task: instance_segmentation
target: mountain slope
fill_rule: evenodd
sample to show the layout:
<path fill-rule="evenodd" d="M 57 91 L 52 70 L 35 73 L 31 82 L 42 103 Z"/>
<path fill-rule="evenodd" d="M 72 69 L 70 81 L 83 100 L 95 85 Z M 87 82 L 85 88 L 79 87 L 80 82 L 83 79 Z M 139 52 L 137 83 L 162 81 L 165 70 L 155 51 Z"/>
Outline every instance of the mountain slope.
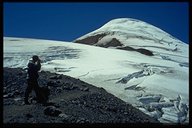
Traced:
<path fill-rule="evenodd" d="M 176 86 L 176 81 L 179 83 L 180 87 L 188 86 L 188 83 L 183 84 L 178 81 L 176 76 L 180 77 L 185 78 L 186 82 L 188 81 L 189 51 L 188 45 L 172 36 L 164 31 L 154 26 L 142 21 L 134 19 L 128 18 L 118 18 L 110 21 L 104 25 L 100 28 L 81 37 L 73 41 L 76 43 L 79 43 L 91 45 L 108 48 L 125 50 L 130 51 L 134 53 L 136 52 L 159 59 L 155 65 L 153 64 L 152 60 L 149 60 L 143 57 L 143 63 L 138 64 L 138 61 L 130 61 L 135 67 L 140 68 L 142 67 L 142 70 L 130 73 L 126 76 L 120 79 L 109 79 L 112 80 L 117 80 L 116 85 L 120 83 L 129 86 L 124 88 L 126 90 L 130 90 L 145 91 L 141 95 L 141 100 L 138 98 L 141 102 L 142 101 L 144 96 L 142 95 L 146 93 L 145 89 L 153 86 L 157 89 L 152 91 L 158 90 L 161 98 L 159 98 L 159 95 L 155 95 L 145 96 L 143 104 L 148 105 L 153 108 L 157 109 L 158 107 L 153 107 L 153 103 L 150 103 L 155 101 L 159 102 L 162 97 L 162 88 L 159 90 L 157 86 L 159 84 L 161 84 L 161 87 L 165 87 L 169 90 L 171 88 L 177 91 Z M 154 116 L 160 120 L 163 118 L 164 121 L 171 120 L 174 122 L 179 122 L 184 119 L 178 118 L 178 114 L 173 116 L 173 113 L 177 113 L 176 110 L 171 108 L 173 104 L 169 104 L 170 100 L 168 100 L 168 104 L 160 103 L 154 103 L 158 106 L 164 106 L 165 109 L 161 107 L 163 111 L 163 116 L 157 111 L 153 111 L 150 115 Z M 178 63 L 180 67 L 183 67 L 177 74 L 178 67 L 173 66 L 168 66 L 167 63 L 168 62 Z M 161 79 L 154 75 L 161 74 L 163 73 L 165 78 Z M 175 104 L 182 104 L 180 100 L 175 103 L 174 101 L 174 106 L 179 106 Z M 171 74 L 174 74 L 171 81 L 168 80 Z M 178 73 L 180 72 L 185 71 L 186 75 Z M 139 54 L 134 56 L 138 59 Z M 178 100 L 181 93 L 177 93 L 178 95 Z M 130 59 L 131 57 L 127 55 L 127 59 Z M 159 60 L 165 60 L 164 62 L 160 62 Z M 148 104 L 145 102 L 149 100 Z M 149 113 L 144 110 L 148 115 Z M 183 90 L 188 90 L 187 88 Z M 166 110 L 168 106 L 168 111 Z M 164 66 L 160 65 L 163 64 Z"/>
<path fill-rule="evenodd" d="M 41 86 L 45 86 L 49 85 L 51 93 L 50 94 L 48 103 L 44 105 L 36 103 L 33 99 L 31 105 L 23 105 L 24 99 L 23 100 L 25 90 L 27 83 L 25 78 L 27 74 L 25 70 L 18 68 L 4 68 L 4 79 L 5 83 L 4 88 L 3 103 L 4 107 L 3 116 L 3 123 L 70 123 L 108 123 L 158 123 L 160 122 L 152 118 L 135 108 L 119 99 L 111 94 L 107 93 L 103 88 L 98 88 L 77 79 L 68 76 L 62 75 L 57 74 L 44 71 L 40 72 L 39 85 Z M 51 111 L 50 107 L 51 108 L 56 111 Z"/>
<path fill-rule="evenodd" d="M 98 87 L 103 87 L 108 92 L 123 100 L 124 101 L 129 103 L 141 110 L 152 117 L 157 119 L 161 122 L 178 123 L 187 123 L 189 118 L 189 113 L 188 109 L 189 101 L 189 80 L 188 55 L 176 53 L 164 53 L 161 58 L 159 55 L 149 56 L 133 51 L 128 51 L 116 49 L 104 48 L 81 44 L 65 42 L 22 38 L 11 38 L 5 37 L 3 43 L 4 48 L 3 49 L 4 56 L 3 66 L 16 68 L 18 67 L 25 68 L 29 59 L 35 54 L 40 56 L 42 60 L 42 70 L 71 76 L 84 81 Z"/>
<path fill-rule="evenodd" d="M 100 28 L 81 37 L 75 40 L 74 41 L 74 42 L 79 43 L 98 46 L 103 47 L 109 47 L 126 50 L 135 51 L 139 52 L 146 55 L 153 56 L 154 54 L 167 53 L 174 54 L 187 55 L 188 54 L 188 50 L 186 49 L 187 45 L 181 41 L 175 38 L 169 34 L 158 28 L 145 22 L 139 20 L 128 18 L 118 18 L 120 19 L 115 19 L 110 21 L 104 25 Z"/>
<path fill-rule="evenodd" d="M 128 18 L 122 18 L 120 19 L 116 19 L 109 22 L 100 28 L 77 39 L 73 43 L 57 41 L 17 38 L 4 38 L 4 67 L 18 67 L 25 68 L 27 63 L 31 56 L 35 54 L 39 55 L 42 60 L 42 70 L 68 75 L 82 80 L 98 87 L 102 87 L 115 96 L 131 104 L 152 117 L 164 123 L 189 123 L 189 66 L 189 46 L 181 41 L 173 37 L 169 34 L 158 28 L 142 21 Z"/>

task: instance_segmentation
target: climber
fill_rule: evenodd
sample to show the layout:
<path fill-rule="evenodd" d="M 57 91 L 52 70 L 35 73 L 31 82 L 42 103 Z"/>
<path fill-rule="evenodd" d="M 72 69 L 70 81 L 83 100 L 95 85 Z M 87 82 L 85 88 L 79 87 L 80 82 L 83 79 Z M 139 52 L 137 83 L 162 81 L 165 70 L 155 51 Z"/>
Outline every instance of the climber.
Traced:
<path fill-rule="evenodd" d="M 38 99 L 39 95 L 39 90 L 40 88 L 38 84 L 38 76 L 39 78 L 38 72 L 41 68 L 41 61 L 37 55 L 34 55 L 32 58 L 32 60 L 29 60 L 27 74 L 27 81 L 28 85 L 25 92 L 25 96 L 24 100 L 25 104 L 30 104 L 28 100 L 29 95 L 33 89 L 35 91 L 37 99 Z"/>

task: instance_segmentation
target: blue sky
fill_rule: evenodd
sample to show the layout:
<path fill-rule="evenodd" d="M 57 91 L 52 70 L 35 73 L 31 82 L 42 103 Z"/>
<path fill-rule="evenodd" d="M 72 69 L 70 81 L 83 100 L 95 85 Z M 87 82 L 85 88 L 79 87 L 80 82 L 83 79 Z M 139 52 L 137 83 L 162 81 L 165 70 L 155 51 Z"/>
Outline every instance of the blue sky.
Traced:
<path fill-rule="evenodd" d="M 189 41 L 189 7 L 187 2 L 153 2 L 155 3 L 147 2 L 135 2 L 105 3 L 104 2 L 100 3 L 99 2 L 93 3 L 94 2 L 88 3 L 84 2 L 76 3 L 29 3 L 30 2 L 24 3 L 19 2 L 17 3 L 4 3 L 3 14 L 3 27 L 4 36 L 13 37 L 23 37 L 30 38 L 47 39 L 65 41 L 72 41 L 79 37 L 92 31 L 100 27 L 109 21 L 116 18 L 133 18 L 141 20 L 160 28 L 175 37 L 186 43 L 190 42 Z"/>

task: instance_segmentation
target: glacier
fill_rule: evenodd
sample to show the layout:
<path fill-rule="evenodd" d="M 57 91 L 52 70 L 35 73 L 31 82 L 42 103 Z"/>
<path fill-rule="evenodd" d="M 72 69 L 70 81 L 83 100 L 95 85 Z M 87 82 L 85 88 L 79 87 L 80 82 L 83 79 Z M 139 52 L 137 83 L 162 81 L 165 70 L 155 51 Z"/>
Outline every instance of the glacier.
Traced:
<path fill-rule="evenodd" d="M 189 123 L 189 65 L 189 48 L 187 44 L 173 37 L 159 28 L 139 20 L 127 18 L 120 18 L 109 22 L 100 28 L 81 37 L 71 42 L 34 39 L 25 38 L 7 37 L 3 37 L 3 67 L 16 67 L 25 68 L 32 55 L 39 55 L 42 61 L 42 70 L 54 72 L 71 76 L 82 80 L 98 87 L 103 87 L 106 91 L 127 102 L 149 115 L 157 119 L 163 123 Z M 148 56 L 137 51 L 117 49 L 119 48 L 130 47 L 134 49 L 145 49 L 152 52 L 154 56 Z M 107 47 L 102 47 L 109 43 L 114 39 L 120 42 L 120 45 L 116 46 L 107 45 Z"/>

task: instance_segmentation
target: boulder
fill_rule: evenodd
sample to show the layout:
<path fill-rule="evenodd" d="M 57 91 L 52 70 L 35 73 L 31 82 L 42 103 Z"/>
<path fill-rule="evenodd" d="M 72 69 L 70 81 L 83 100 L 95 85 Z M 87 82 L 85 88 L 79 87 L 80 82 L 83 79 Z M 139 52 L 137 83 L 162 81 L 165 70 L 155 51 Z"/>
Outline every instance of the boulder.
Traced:
<path fill-rule="evenodd" d="M 64 113 L 60 113 L 62 114 L 59 114 L 59 118 L 60 117 L 64 119 L 67 119 L 69 116 Z"/>
<path fill-rule="evenodd" d="M 20 98 L 15 98 L 14 101 L 17 101 L 15 102 L 20 101 L 23 99 L 19 97 Z"/>
<path fill-rule="evenodd" d="M 50 79 L 62 79 L 62 75 L 53 75 L 55 76 L 51 76 Z"/>
<path fill-rule="evenodd" d="M 62 92 L 62 87 L 57 87 L 56 90 L 57 94 L 58 93 Z"/>
<path fill-rule="evenodd" d="M 82 90 L 85 91 L 89 91 L 89 89 L 90 88 L 86 87 Z"/>
<path fill-rule="evenodd" d="M 47 84 L 47 86 L 55 86 L 55 82 L 51 81 L 48 81 Z"/>
<path fill-rule="evenodd" d="M 29 113 L 28 112 L 25 116 L 28 118 L 32 118 L 34 116 L 32 115 Z"/>
<path fill-rule="evenodd" d="M 13 93 L 9 93 L 4 95 L 3 94 L 3 98 L 13 98 L 14 96 L 14 94 Z"/>
<path fill-rule="evenodd" d="M 17 95 L 22 94 L 18 91 L 20 90 L 15 90 L 14 95 Z"/>
<path fill-rule="evenodd" d="M 60 116 L 58 115 L 62 113 L 61 110 L 58 109 L 54 106 L 49 106 L 44 109 L 44 113 L 45 115 L 54 116 Z"/>

